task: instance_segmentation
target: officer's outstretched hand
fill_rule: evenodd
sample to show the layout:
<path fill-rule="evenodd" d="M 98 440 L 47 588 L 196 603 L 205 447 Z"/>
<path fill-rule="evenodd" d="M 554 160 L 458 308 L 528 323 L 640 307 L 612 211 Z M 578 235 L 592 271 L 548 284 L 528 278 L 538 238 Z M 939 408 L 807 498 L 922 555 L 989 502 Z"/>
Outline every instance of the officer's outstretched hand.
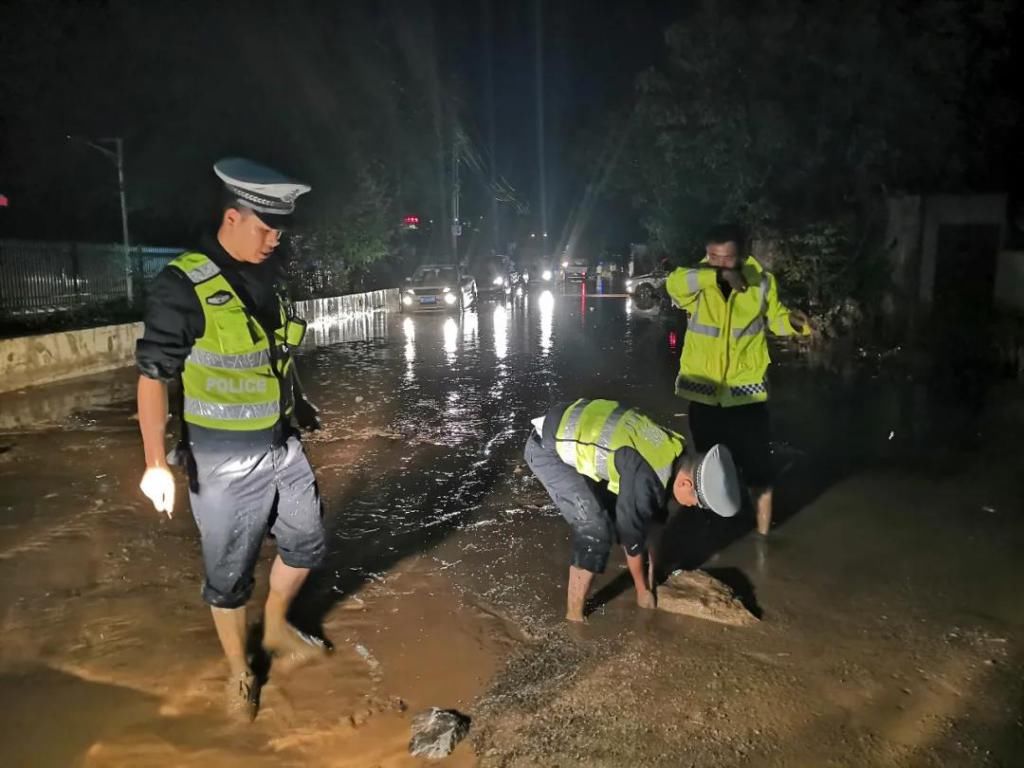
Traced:
<path fill-rule="evenodd" d="M 175 487 L 173 475 L 167 467 L 147 467 L 140 483 L 140 488 L 146 497 L 150 499 L 157 511 L 166 513 L 169 519 L 173 517 L 173 509 L 175 497 Z"/>
<path fill-rule="evenodd" d="M 813 329 L 807 315 L 800 310 L 791 310 L 789 316 L 790 323 L 796 332 L 803 336 L 808 336 L 812 334 Z"/>

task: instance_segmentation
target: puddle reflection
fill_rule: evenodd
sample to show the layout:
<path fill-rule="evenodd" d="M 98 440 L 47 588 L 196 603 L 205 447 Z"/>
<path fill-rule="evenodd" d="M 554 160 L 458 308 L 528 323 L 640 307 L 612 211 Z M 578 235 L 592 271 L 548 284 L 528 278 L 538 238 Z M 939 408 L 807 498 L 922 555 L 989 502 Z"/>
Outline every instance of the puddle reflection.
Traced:
<path fill-rule="evenodd" d="M 547 355 L 550 351 L 552 346 L 553 324 L 555 301 L 553 293 L 549 290 L 545 290 L 540 294 L 538 302 L 540 313 L 540 346 L 542 354 Z"/>
<path fill-rule="evenodd" d="M 406 364 L 406 371 L 404 376 L 405 382 L 412 383 L 415 379 L 415 369 L 414 365 L 416 356 L 415 341 L 415 325 L 412 317 L 405 317 L 403 321 L 403 329 L 405 337 L 405 345 L 404 349 Z"/>
<path fill-rule="evenodd" d="M 478 316 L 476 312 L 468 312 L 463 315 L 462 322 L 462 331 L 463 347 L 468 348 L 475 345 L 478 333 Z"/>
<path fill-rule="evenodd" d="M 447 363 L 453 367 L 457 357 L 458 343 L 458 335 L 459 331 L 457 322 L 450 317 L 445 320 L 443 328 L 443 346 Z"/>
<path fill-rule="evenodd" d="M 495 307 L 493 314 L 493 327 L 494 347 L 495 355 L 499 361 L 504 360 L 508 352 L 508 326 L 509 320 L 506 308 L 502 304 Z"/>

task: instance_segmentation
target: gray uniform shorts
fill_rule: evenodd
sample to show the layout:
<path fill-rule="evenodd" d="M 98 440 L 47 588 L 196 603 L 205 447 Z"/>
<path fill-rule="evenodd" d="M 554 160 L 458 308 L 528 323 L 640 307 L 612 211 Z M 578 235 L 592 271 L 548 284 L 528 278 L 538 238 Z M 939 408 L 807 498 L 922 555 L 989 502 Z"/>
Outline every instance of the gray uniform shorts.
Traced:
<path fill-rule="evenodd" d="M 532 430 L 524 449 L 524 458 L 536 477 L 542 484 L 572 530 L 571 564 L 593 573 L 602 573 L 605 569 L 616 536 L 611 515 L 604 507 L 596 491 L 596 483 L 562 461 L 555 448 L 554 433 L 568 404 L 553 407 L 546 415 L 543 437 Z"/>
<path fill-rule="evenodd" d="M 203 598 L 209 605 L 224 608 L 238 608 L 248 601 L 253 589 L 253 573 L 262 543 L 269 529 L 275 538 L 279 555 L 285 564 L 298 568 L 313 568 L 321 563 L 326 552 L 320 500 L 314 474 L 298 438 L 290 437 L 285 445 L 242 454 L 199 448 L 194 450 L 197 490 L 190 493 L 191 508 L 199 530 L 206 576 L 202 592 Z"/>

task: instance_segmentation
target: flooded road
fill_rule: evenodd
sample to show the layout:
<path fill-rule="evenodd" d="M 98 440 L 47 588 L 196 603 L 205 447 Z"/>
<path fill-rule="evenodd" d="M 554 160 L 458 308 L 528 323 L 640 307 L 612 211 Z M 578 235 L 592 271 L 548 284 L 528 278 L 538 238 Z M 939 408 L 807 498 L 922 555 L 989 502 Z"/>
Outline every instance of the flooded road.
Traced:
<path fill-rule="evenodd" d="M 996 387 L 978 404 L 949 396 L 911 366 L 861 356 L 835 373 L 809 369 L 803 358 L 780 351 L 772 378 L 779 528 L 766 542 L 749 535 L 749 520 L 725 523 L 695 512 L 673 522 L 671 555 L 679 567 L 704 567 L 739 590 L 762 619 L 754 628 L 727 627 L 635 609 L 619 553 L 600 580 L 590 625 L 570 632 L 562 623 L 569 532 L 519 457 L 531 424 L 553 401 L 604 396 L 643 406 L 656 420 L 686 432 L 685 405 L 671 394 L 683 329 L 674 318 L 638 314 L 622 299 L 545 294 L 504 305 L 485 304 L 461 317 L 374 315 L 318 325 L 300 363 L 306 389 L 320 408 L 324 429 L 306 440 L 324 494 L 330 561 L 309 583 L 295 619 L 331 639 L 337 651 L 325 664 L 269 678 L 259 718 L 248 728 L 220 716 L 221 660 L 207 610 L 198 597 L 202 563 L 182 484 L 174 520 L 160 520 L 136 490 L 142 460 L 129 370 L 0 399 L 0 692 L 5 704 L 0 765 L 176 766 L 207 765 L 404 766 L 421 764 L 406 753 L 410 715 L 428 706 L 457 707 L 474 717 L 471 735 L 447 764 L 513 766 L 1022 765 L 1021 679 L 1024 459 L 1015 439 L 1024 420 L 1024 397 L 1016 388 Z M 261 588 L 273 547 L 268 545 L 256 582 Z"/>

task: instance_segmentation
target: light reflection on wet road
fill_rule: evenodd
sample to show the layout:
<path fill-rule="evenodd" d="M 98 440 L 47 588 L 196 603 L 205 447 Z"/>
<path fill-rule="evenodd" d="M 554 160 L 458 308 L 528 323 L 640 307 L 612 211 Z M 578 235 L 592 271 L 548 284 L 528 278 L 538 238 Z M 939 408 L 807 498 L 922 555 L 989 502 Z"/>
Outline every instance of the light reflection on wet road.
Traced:
<path fill-rule="evenodd" d="M 523 512 L 523 504 L 545 505 L 534 484 L 515 472 L 532 417 L 543 414 L 551 403 L 581 397 L 610 397 L 643 404 L 646 409 L 682 428 L 670 387 L 677 362 L 666 343 L 666 321 L 630 313 L 623 298 L 582 301 L 579 295 L 557 295 L 547 291 L 505 303 L 486 302 L 462 315 L 398 315 L 351 319 L 311 328 L 317 347 L 304 351 L 300 364 L 307 390 L 322 411 L 325 430 L 307 440 L 324 489 L 327 512 L 335 542 L 333 593 L 358 588 L 357 571 L 380 572 L 405 555 L 426 551 L 458 527 L 511 521 L 508 510 Z M 347 438 L 370 437 L 353 453 Z M 550 508 L 540 515 L 551 519 Z"/>
<path fill-rule="evenodd" d="M 521 448 L 534 418 L 553 403 L 580 397 L 608 397 L 642 407 L 658 421 L 686 433 L 685 404 L 671 394 L 683 328 L 678 313 L 663 317 L 635 311 L 626 300 L 543 292 L 507 304 L 486 302 L 462 315 L 368 314 L 331 321 L 323 318 L 311 325 L 310 344 L 300 355 L 300 371 L 311 398 L 321 409 L 324 429 L 306 439 L 322 490 L 333 541 L 331 564 L 321 579 L 332 595 L 347 594 L 363 585 L 367 574 L 383 572 L 407 555 L 439 551 L 438 557 L 468 561 L 462 568 L 491 574 L 490 584 L 476 584 L 481 593 L 501 582 L 535 597 L 549 595 L 563 576 L 566 530 L 537 484 L 522 471 Z M 865 367 L 846 383 L 834 375 L 808 371 L 801 361 L 784 358 L 772 370 L 775 455 L 783 475 L 776 506 L 794 513 L 859 464 L 886 464 L 921 458 L 956 441 L 934 439 L 952 413 L 928 401 L 929 387 Z M 118 402 L 90 408 L 62 422 L 66 442 L 79 429 L 85 444 L 99 433 L 129 459 L 117 471 L 121 503 L 135 505 L 139 446 L 133 414 L 131 370 L 97 377 L 95 382 Z M 47 436 L 19 438 L 18 453 L 45 452 Z M 504 576 L 517 568 L 517 559 L 531 564 L 514 584 Z"/>
<path fill-rule="evenodd" d="M 1015 420 L 996 409 L 987 421 L 963 415 L 937 395 L 939 387 L 894 365 L 859 361 L 842 374 L 809 370 L 803 358 L 780 354 L 772 372 L 775 456 L 782 473 L 775 501 L 781 517 L 800 513 L 765 542 L 741 539 L 711 564 L 753 580 L 767 619 L 759 629 L 731 635 L 666 616 L 649 626 L 627 594 L 604 605 L 583 646 L 603 652 L 593 638 L 631 641 L 639 651 L 592 673 L 565 660 L 556 642 L 533 674 L 505 673 L 496 690 L 530 694 L 525 706 L 539 727 L 563 717 L 565 734 L 593 737 L 577 720 L 600 685 L 579 685 L 586 697 L 555 708 L 544 682 L 572 690 L 589 673 L 604 685 L 608 668 L 624 671 L 624 683 L 607 683 L 607 701 L 629 692 L 643 700 L 594 710 L 605 723 L 645 729 L 615 732 L 613 740 L 641 744 L 649 737 L 651 699 L 669 706 L 660 716 L 690 749 L 707 746 L 707 724 L 693 712 L 725 712 L 714 727 L 740 723 L 756 705 L 767 720 L 787 701 L 797 723 L 828 720 L 844 735 L 852 718 L 878 719 L 878 691 L 889 690 L 893 709 L 884 722 L 923 721 L 918 702 L 960 705 L 969 698 L 972 670 L 1008 670 L 1017 685 L 1019 664 L 992 651 L 999 646 L 1018 654 L 1021 528 L 1017 438 L 1024 405 L 1018 397 Z M 642 407 L 658 420 L 685 432 L 685 405 L 671 394 L 682 332 L 679 316 L 650 318 L 621 300 L 540 294 L 507 306 L 488 303 L 460 317 L 374 314 L 315 324 L 299 365 L 309 395 L 322 409 L 323 430 L 305 439 L 323 493 L 330 536 L 329 559 L 297 606 L 302 623 L 335 622 L 326 635 L 337 643 L 372 642 L 374 654 L 393 643 L 392 665 L 407 659 L 417 676 L 422 637 L 458 636 L 447 624 L 418 619 L 412 608 L 442 581 L 456 589 L 429 595 L 470 620 L 465 642 L 478 645 L 479 616 L 511 618 L 518 637 L 561 624 L 569 532 L 519 458 L 530 420 L 553 402 L 578 397 L 611 397 Z M 142 459 L 134 412 L 134 371 L 126 370 L 0 400 L 0 415 L 13 414 L 0 439 L 0 565 L 5 565 L 0 602 L 9 661 L 24 653 L 59 668 L 91 669 L 89 680 L 128 679 L 141 690 L 165 690 L 165 676 L 186 678 L 196 672 L 194 653 L 214 664 L 208 616 L 194 594 L 201 577 L 195 529 L 185 510 L 184 485 L 173 522 L 155 516 L 136 488 Z M 98 690 L 89 707 L 64 699 L 66 680 L 31 682 L 38 695 L 25 721 L 73 724 L 82 711 L 100 711 L 106 732 L 111 689 Z M 705 530 L 680 535 L 694 566 L 724 545 Z M 895 680 L 910 669 L 926 669 L 956 694 L 909 696 L 921 681 Z M 315 699 L 332 735 L 347 714 L 333 696 Z M 822 740 L 780 727 L 768 732 L 771 748 Z M 76 408 L 72 416 L 44 416 L 46 397 Z M 647 690 L 652 681 L 637 673 L 667 668 L 666 687 Z M 382 615 L 380 597 L 411 594 Z M 622 573 L 617 552 L 600 588 Z M 416 555 L 417 578 L 395 565 Z M 165 712 L 150 716 L 164 744 Z M 563 742 L 541 733 L 540 754 Z M 446 688 L 452 672 L 442 664 L 433 672 Z M 726 764 L 735 751 L 724 751 L 705 764 Z M 803 755 L 785 764 L 822 764 Z M 26 690 L 12 677 L 3 692 Z M 204 716 L 195 731 L 207 734 L 211 723 Z M 369 584 L 365 602 L 349 597 Z M 330 611 L 340 602 L 363 611 Z M 965 673 L 950 668 L 959 652 Z M 387 630 L 390 611 L 403 611 Z"/>
<path fill-rule="evenodd" d="M 336 326 L 313 328 L 319 347 L 303 353 L 302 370 L 313 399 L 323 408 L 326 430 L 308 441 L 322 481 L 334 536 L 350 545 L 336 547 L 334 572 L 382 571 L 406 555 L 428 551 L 460 528 L 476 538 L 447 544 L 445 557 L 477 551 L 474 568 L 493 572 L 492 586 L 516 566 L 515 559 L 529 558 L 533 572 L 515 583 L 535 598 L 562 576 L 565 530 L 537 484 L 522 472 L 521 449 L 532 419 L 553 403 L 581 397 L 608 397 L 642 407 L 658 421 L 686 433 L 685 404 L 671 394 L 684 327 L 677 312 L 664 317 L 635 311 L 626 300 L 542 292 L 507 304 L 484 303 L 463 315 L 396 315 L 346 320 Z M 920 422 L 920 402 L 906 399 L 907 387 L 865 370 L 846 383 L 785 357 L 772 370 L 775 459 L 784 476 L 777 498 L 782 516 L 794 513 L 861 462 L 891 462 L 927 453 L 931 438 Z M 346 438 L 379 435 L 352 451 Z M 343 578 L 336 591 L 355 589 L 359 582 Z M 695 564 L 715 550 L 694 551 Z"/>

